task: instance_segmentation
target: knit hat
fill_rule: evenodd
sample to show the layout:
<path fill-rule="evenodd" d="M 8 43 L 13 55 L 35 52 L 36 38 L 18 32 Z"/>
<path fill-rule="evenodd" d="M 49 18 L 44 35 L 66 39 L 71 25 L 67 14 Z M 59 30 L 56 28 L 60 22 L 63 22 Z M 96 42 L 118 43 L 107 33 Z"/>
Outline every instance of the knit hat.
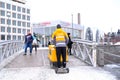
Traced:
<path fill-rule="evenodd" d="M 57 28 L 61 28 L 61 25 L 59 24 L 58 23 Z"/>
<path fill-rule="evenodd" d="M 66 33 L 69 35 L 70 35 L 70 33 Z"/>

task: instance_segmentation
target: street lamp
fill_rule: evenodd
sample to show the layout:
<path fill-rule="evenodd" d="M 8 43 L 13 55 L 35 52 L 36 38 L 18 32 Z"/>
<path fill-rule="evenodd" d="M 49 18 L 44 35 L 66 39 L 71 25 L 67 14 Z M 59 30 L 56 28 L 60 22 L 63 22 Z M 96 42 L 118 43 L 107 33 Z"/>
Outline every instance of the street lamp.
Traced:
<path fill-rule="evenodd" d="M 7 16 L 8 18 L 7 22 L 8 26 L 7 31 L 8 33 L 7 40 L 10 40 L 11 39 L 10 34 L 10 30 L 11 28 L 9 26 L 9 19 L 11 15 L 10 12 L 7 12 Z"/>
<path fill-rule="evenodd" d="M 72 39 L 73 37 L 73 14 L 71 15 L 72 19 Z"/>

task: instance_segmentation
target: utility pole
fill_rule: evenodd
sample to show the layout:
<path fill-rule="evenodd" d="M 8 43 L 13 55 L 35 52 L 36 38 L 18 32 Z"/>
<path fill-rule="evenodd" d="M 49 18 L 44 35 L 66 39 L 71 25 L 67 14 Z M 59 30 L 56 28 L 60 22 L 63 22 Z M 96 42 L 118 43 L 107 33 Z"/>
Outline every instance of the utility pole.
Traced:
<path fill-rule="evenodd" d="M 71 15 L 72 19 L 72 39 L 73 37 L 73 14 Z"/>

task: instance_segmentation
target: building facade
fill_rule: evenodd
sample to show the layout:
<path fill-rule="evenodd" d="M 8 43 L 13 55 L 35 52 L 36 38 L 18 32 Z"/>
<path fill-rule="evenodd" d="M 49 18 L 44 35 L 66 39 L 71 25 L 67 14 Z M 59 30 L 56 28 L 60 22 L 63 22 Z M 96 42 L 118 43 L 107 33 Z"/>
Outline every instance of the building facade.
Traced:
<path fill-rule="evenodd" d="M 78 24 L 75 24 L 62 21 L 56 20 L 56 21 L 42 22 L 37 24 L 33 24 L 32 28 L 32 32 L 38 34 L 39 35 L 39 39 L 40 39 L 42 45 L 47 46 L 48 42 L 50 39 L 52 34 L 56 29 L 56 25 L 59 24 L 60 24 L 62 28 L 65 32 L 70 33 L 72 38 L 78 38 L 76 39 L 81 38 L 85 37 L 84 36 L 84 27 Z"/>
<path fill-rule="evenodd" d="M 0 40 L 22 40 L 24 39 L 24 35 L 28 32 L 26 31 L 30 31 L 31 30 L 30 15 L 30 7 L 29 9 L 28 5 L 25 4 L 25 0 L 0 0 Z"/>

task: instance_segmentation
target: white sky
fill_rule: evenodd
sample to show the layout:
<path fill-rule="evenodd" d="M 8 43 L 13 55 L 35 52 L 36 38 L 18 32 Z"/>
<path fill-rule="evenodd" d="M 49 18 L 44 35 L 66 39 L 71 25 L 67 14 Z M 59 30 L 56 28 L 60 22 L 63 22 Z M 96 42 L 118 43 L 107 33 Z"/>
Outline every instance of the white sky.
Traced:
<path fill-rule="evenodd" d="M 26 0 L 29 5 L 30 5 L 31 11 L 31 19 L 32 23 L 35 22 L 35 23 L 40 22 L 48 21 L 59 20 L 70 22 L 72 22 L 72 18 L 71 14 L 73 14 L 73 22 L 76 23 L 77 23 L 77 13 L 80 13 L 81 15 L 81 25 L 87 26 L 90 27 L 97 27 L 104 31 L 117 31 L 117 30 L 120 26 L 120 0 Z"/>

